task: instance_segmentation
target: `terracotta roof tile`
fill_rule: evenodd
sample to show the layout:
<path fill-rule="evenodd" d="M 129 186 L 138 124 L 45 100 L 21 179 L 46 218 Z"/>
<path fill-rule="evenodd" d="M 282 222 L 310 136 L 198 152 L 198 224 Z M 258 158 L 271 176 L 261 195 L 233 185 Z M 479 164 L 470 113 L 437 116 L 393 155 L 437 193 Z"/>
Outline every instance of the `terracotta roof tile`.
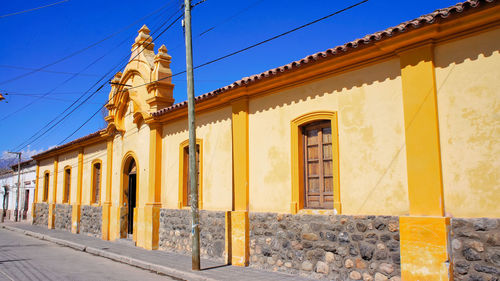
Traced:
<path fill-rule="evenodd" d="M 470 0 L 453 5 L 447 8 L 439 9 L 431 13 L 419 17 L 415 19 L 404 22 L 398 25 L 363 37 L 333 48 L 317 53 L 308 56 L 304 58 L 290 63 L 286 65 L 269 70 L 258 74 L 243 78 L 229 85 L 195 97 L 195 102 L 198 102 L 209 99 L 232 89 L 250 84 L 269 77 L 275 76 L 279 74 L 329 57 L 343 54 L 352 51 L 358 47 L 363 46 L 395 36 L 399 33 L 403 33 L 412 29 L 416 29 L 436 22 L 442 19 L 446 19 L 451 15 L 459 13 L 471 8 L 475 8 L 483 4 L 498 2 L 498 0 Z M 151 114 L 156 117 L 182 108 L 187 107 L 187 100 L 162 109 Z"/>
<path fill-rule="evenodd" d="M 106 130 L 100 130 L 93 133 L 87 135 L 83 137 L 79 138 L 67 143 L 57 146 L 42 152 L 36 155 L 32 156 L 33 159 L 35 159 L 54 151 L 59 150 L 84 141 L 100 136 L 101 133 L 105 131 Z"/>

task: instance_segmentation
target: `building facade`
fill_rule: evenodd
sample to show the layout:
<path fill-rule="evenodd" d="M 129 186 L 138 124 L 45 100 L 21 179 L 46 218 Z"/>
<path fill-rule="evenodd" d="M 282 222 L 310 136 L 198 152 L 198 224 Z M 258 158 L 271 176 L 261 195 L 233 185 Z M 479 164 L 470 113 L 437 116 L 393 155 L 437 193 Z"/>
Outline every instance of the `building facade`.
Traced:
<path fill-rule="evenodd" d="M 487 281 L 500 271 L 500 181 L 499 107 L 500 69 L 500 8 L 496 0 L 470 0 L 274 69 L 251 76 L 196 98 L 197 162 L 199 181 L 202 255 L 241 265 L 337 280 L 460 280 L 479 276 Z M 163 45 L 156 54 L 147 27 L 142 27 L 135 41 L 131 58 L 123 73 L 117 73 L 109 96 L 107 128 L 37 155 L 37 184 L 33 223 L 101 237 L 106 240 L 133 239 L 138 247 L 189 253 L 191 225 L 189 200 L 187 102 L 174 104 L 169 55 Z"/>
<path fill-rule="evenodd" d="M 20 220 L 32 220 L 32 207 L 35 193 L 36 175 L 36 161 L 32 160 L 21 162 L 20 183 L 18 209 L 20 213 Z M 12 170 L 0 175 L 0 210 L 3 210 L 4 199 L 5 201 L 6 212 L 4 219 L 15 221 L 15 211 L 17 196 L 18 173 L 17 171 L 18 167 L 17 164 L 10 166 Z"/>

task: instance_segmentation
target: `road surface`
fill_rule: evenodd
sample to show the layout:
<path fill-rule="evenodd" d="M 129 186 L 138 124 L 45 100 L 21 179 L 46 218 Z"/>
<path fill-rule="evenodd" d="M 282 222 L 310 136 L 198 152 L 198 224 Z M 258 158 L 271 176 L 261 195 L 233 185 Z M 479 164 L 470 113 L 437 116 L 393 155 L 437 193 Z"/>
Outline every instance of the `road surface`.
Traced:
<path fill-rule="evenodd" d="M 78 251 L 49 242 L 30 237 L 4 229 L 0 229 L 0 280 L 12 281 L 37 280 L 139 280 L 143 281 L 156 280 L 177 280 L 157 274 L 131 266 L 120 263 L 104 258 Z"/>

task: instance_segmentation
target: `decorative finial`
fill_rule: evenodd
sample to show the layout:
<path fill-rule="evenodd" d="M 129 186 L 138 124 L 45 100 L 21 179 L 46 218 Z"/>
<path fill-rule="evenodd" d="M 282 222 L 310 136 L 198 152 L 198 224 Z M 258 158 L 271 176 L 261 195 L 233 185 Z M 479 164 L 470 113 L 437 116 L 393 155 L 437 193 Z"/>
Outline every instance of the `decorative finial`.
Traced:
<path fill-rule="evenodd" d="M 163 45 L 158 49 L 158 53 L 167 53 L 167 49 L 165 45 Z"/>
<path fill-rule="evenodd" d="M 139 31 L 137 37 L 135 38 L 135 42 L 133 46 L 133 49 L 141 45 L 145 46 L 147 50 L 153 50 L 154 48 L 154 44 L 150 35 L 149 36 L 150 31 L 146 25 L 143 25 Z"/>
<path fill-rule="evenodd" d="M 150 31 L 148 27 L 144 24 L 138 32 L 139 33 L 143 33 L 147 35 L 149 35 Z"/>

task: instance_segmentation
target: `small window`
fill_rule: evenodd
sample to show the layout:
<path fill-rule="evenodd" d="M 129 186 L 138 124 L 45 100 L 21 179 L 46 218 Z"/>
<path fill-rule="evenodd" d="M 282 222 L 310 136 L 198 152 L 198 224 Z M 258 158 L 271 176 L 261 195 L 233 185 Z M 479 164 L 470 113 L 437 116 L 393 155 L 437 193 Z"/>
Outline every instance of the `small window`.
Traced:
<path fill-rule="evenodd" d="M 302 127 L 303 142 L 304 176 L 304 207 L 314 209 L 333 209 L 333 189 L 334 185 L 333 172 L 332 133 L 330 120 L 311 123 Z"/>
<path fill-rule="evenodd" d="M 101 164 L 99 161 L 98 163 L 94 163 L 92 167 L 92 190 L 91 203 L 99 203 L 100 201 L 101 179 Z"/>
<path fill-rule="evenodd" d="M 43 202 L 47 202 L 48 201 L 48 197 L 49 181 L 49 172 L 47 172 L 44 174 L 43 191 Z"/>
<path fill-rule="evenodd" d="M 191 206 L 191 189 L 189 173 L 189 146 L 185 146 L 183 150 L 183 166 L 184 164 L 183 171 L 183 206 Z M 197 182 L 198 189 L 199 191 L 200 183 L 200 147 L 198 143 L 196 146 L 196 166 L 198 178 L 198 184 Z"/>
<path fill-rule="evenodd" d="M 63 199 L 63 203 L 69 203 L 70 192 L 71 176 L 71 168 L 65 168 L 64 173 L 64 179 L 63 184 L 64 182 Z"/>

